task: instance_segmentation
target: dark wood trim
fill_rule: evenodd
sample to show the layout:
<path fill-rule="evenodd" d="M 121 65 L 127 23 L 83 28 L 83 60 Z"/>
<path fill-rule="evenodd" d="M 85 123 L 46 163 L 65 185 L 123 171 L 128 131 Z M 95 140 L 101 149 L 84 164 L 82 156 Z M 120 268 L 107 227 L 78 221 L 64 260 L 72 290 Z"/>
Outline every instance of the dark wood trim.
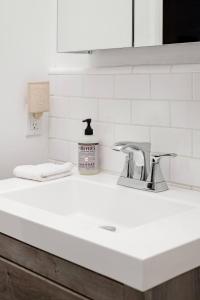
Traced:
<path fill-rule="evenodd" d="M 193 270 L 175 278 L 157 287 L 152 289 L 152 290 L 146 292 L 145 295 L 146 296 L 145 300 L 200 300 L 200 269 L 198 268 Z"/>
<path fill-rule="evenodd" d="M 146 300 L 145 295 L 144 293 L 137 291 L 135 289 L 125 286 L 124 287 L 124 300 Z"/>
<path fill-rule="evenodd" d="M 0 300 L 80 300 L 171 300 L 200 300 L 200 268 L 195 269 L 162 284 L 146 292 L 140 292 L 123 284 L 60 258 L 0 233 Z"/>

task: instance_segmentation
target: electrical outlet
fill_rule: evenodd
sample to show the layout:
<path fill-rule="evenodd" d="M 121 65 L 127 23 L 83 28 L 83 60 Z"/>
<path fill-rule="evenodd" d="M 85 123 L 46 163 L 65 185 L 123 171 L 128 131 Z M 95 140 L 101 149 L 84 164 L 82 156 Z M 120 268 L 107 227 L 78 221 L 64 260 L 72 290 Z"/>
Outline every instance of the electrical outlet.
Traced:
<path fill-rule="evenodd" d="M 37 136 L 41 135 L 41 119 L 36 119 L 32 114 L 28 114 L 27 129 L 27 136 Z"/>

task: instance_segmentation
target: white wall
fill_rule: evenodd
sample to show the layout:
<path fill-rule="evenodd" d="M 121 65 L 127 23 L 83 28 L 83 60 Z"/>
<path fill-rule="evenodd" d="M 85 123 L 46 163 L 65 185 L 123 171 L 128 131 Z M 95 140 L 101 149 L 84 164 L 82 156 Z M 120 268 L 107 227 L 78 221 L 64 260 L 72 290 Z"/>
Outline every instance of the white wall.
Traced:
<path fill-rule="evenodd" d="M 43 134 L 41 137 L 26 138 L 26 116 L 25 112 L 26 90 L 26 85 L 27 81 L 38 80 L 46 80 L 49 67 L 55 58 L 55 43 L 56 21 L 56 0 L 0 0 L 0 78 L 1 82 L 0 87 L 0 162 L 0 179 L 11 176 L 13 167 L 19 164 L 39 162 L 47 159 L 47 119 L 44 123 Z"/>

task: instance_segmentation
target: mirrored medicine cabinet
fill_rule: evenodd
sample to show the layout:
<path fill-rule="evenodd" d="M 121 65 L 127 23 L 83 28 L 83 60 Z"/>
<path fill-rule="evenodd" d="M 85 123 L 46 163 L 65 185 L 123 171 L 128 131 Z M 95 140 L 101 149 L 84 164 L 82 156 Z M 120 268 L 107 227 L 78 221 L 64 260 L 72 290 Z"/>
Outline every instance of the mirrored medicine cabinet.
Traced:
<path fill-rule="evenodd" d="M 58 52 L 84 52 L 107 49 L 154 46 L 166 44 L 195 42 L 200 41 L 200 0 L 107 0 L 57 0 L 58 8 L 58 25 L 57 44 Z"/>

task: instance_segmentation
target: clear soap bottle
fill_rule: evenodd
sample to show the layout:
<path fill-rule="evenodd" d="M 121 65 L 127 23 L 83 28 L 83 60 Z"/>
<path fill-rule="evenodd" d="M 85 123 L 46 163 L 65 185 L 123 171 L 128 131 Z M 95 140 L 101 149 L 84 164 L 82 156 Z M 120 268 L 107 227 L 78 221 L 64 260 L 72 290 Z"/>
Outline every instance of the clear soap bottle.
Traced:
<path fill-rule="evenodd" d="M 93 135 L 93 130 L 91 126 L 92 119 L 87 119 L 82 122 L 87 123 L 87 127 L 86 127 L 84 136 L 78 144 L 78 163 L 79 173 L 82 175 L 94 175 L 98 173 L 99 173 L 99 142 L 97 138 Z"/>

